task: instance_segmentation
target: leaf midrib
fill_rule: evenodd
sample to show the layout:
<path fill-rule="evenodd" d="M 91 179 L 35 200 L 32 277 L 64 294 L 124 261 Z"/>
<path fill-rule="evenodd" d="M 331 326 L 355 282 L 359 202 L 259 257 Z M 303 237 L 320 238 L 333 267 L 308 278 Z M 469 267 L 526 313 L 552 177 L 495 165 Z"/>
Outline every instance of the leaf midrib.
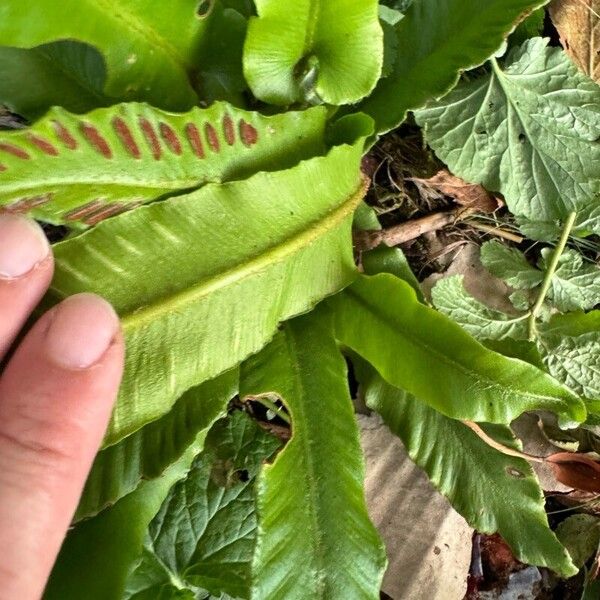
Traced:
<path fill-rule="evenodd" d="M 113 0 L 93 0 L 98 8 L 105 13 L 107 20 L 117 21 L 121 25 L 125 25 L 128 30 L 136 32 L 142 38 L 147 42 L 149 47 L 153 48 L 157 46 L 168 56 L 171 61 L 175 63 L 185 71 L 186 65 L 185 61 L 175 46 L 170 43 L 167 39 L 159 35 L 156 30 L 148 26 L 133 12 L 124 9 L 124 3 L 113 2 Z"/>
<path fill-rule="evenodd" d="M 461 372 L 471 379 L 484 383 L 486 389 L 492 387 L 497 389 L 500 388 L 500 396 L 502 396 L 503 388 L 507 389 L 513 393 L 528 398 L 535 400 L 541 399 L 549 401 L 553 403 L 560 403 L 567 404 L 566 400 L 553 396 L 549 396 L 537 393 L 535 394 L 526 390 L 522 391 L 507 385 L 502 386 L 496 381 L 485 376 L 482 376 L 463 365 L 453 360 L 449 357 L 420 339 L 409 336 L 403 332 L 399 334 L 409 341 L 435 356 L 440 361 Z M 345 293 L 355 300 L 358 304 L 366 308 L 375 318 L 383 323 L 385 327 L 391 329 L 398 334 L 399 328 L 391 325 L 385 313 L 381 312 L 378 306 L 371 304 L 350 287 L 346 289 Z M 503 357 L 510 361 L 522 362 L 515 359 Z M 507 407 L 507 411 L 510 412 L 510 407 Z M 503 422 L 500 424 L 507 424 Z"/>
<path fill-rule="evenodd" d="M 351 214 L 362 198 L 364 193 L 366 183 L 363 179 L 356 191 L 334 210 L 330 212 L 321 219 L 292 237 L 269 248 L 260 254 L 210 278 L 197 284 L 179 291 L 167 298 L 162 297 L 147 305 L 121 316 L 122 327 L 125 332 L 144 327 L 166 314 L 173 312 L 230 285 L 245 279 L 274 264 L 278 264 L 332 230 Z"/>

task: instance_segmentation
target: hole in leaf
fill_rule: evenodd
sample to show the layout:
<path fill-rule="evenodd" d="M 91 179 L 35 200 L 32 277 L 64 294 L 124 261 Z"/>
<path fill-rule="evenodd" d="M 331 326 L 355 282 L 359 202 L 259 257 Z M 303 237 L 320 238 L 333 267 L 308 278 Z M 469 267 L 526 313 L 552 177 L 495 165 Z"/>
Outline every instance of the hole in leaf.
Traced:
<path fill-rule="evenodd" d="M 522 144 L 524 144 L 525 143 L 527 138 L 526 137 L 524 133 L 520 133 L 518 137 L 519 142 Z"/>
<path fill-rule="evenodd" d="M 214 0 L 202 0 L 198 5 L 196 12 L 197 17 L 201 19 L 207 18 L 213 8 Z"/>
<path fill-rule="evenodd" d="M 242 470 L 237 471 L 237 475 L 240 482 L 245 482 L 249 481 L 249 472 L 244 469 Z"/>

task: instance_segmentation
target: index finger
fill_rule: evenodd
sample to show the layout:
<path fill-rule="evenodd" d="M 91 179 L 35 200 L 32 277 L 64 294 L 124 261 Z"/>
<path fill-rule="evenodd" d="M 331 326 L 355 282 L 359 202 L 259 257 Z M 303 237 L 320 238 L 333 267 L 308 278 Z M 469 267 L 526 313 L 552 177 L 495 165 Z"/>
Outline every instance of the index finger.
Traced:
<path fill-rule="evenodd" d="M 49 285 L 53 274 L 53 260 L 48 242 L 42 229 L 33 221 L 18 215 L 0 214 L 0 361 L 1 361 L 30 314 L 42 297 Z"/>

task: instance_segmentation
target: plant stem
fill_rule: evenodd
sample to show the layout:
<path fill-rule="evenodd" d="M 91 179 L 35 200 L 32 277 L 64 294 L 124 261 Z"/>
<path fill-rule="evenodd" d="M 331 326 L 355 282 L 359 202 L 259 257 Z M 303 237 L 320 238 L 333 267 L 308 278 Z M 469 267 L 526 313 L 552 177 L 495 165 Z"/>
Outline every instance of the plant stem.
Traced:
<path fill-rule="evenodd" d="M 565 224 L 561 237 L 553 255 L 551 261 L 547 270 L 539 293 L 535 303 L 529 315 L 528 327 L 529 341 L 535 341 L 537 331 L 536 324 L 536 320 L 541 310 L 546 297 L 551 285 L 552 279 L 556 271 L 560 259 L 564 251 L 570 234 L 574 225 L 576 217 L 576 212 L 571 212 Z"/>
<path fill-rule="evenodd" d="M 244 401 L 250 400 L 255 401 L 262 405 L 266 408 L 274 413 L 287 424 L 291 426 L 291 421 L 289 415 L 275 404 L 269 397 L 262 395 L 264 396 L 253 396 L 245 398 Z"/>

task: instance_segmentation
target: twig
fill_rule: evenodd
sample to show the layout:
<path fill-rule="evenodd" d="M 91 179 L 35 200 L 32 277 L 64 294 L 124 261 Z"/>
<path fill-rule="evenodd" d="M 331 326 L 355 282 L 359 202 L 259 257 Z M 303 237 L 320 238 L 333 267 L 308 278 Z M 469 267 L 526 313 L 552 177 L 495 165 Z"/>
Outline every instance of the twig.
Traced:
<path fill-rule="evenodd" d="M 543 306 L 544 301 L 550 288 L 552 280 L 558 266 L 559 261 L 564 251 L 575 222 L 576 216 L 576 212 L 571 212 L 565 224 L 561 237 L 552 257 L 551 261 L 545 275 L 542 285 L 535 303 L 530 313 L 528 323 L 528 336 L 530 341 L 534 341 L 537 333 L 536 321 Z"/>
<path fill-rule="evenodd" d="M 524 453 L 512 448 L 507 447 L 501 444 L 486 434 L 479 425 L 471 421 L 465 421 L 462 423 L 471 429 L 471 430 L 487 444 L 502 453 L 506 455 L 525 459 L 526 460 L 532 462 L 544 463 L 545 459 L 542 457 L 535 456 Z"/>
<path fill-rule="evenodd" d="M 525 238 L 497 227 L 494 227 L 477 222 L 474 220 L 469 219 L 467 222 L 470 227 L 477 229 L 508 240 L 519 244 L 523 242 Z"/>
<path fill-rule="evenodd" d="M 477 212 L 475 208 L 465 207 L 459 207 L 454 209 L 431 214 L 421 218 L 405 222 L 387 229 L 355 232 L 355 247 L 360 251 L 367 251 L 375 248 L 382 243 L 390 248 L 417 238 L 426 233 L 433 232 L 460 221 Z"/>

